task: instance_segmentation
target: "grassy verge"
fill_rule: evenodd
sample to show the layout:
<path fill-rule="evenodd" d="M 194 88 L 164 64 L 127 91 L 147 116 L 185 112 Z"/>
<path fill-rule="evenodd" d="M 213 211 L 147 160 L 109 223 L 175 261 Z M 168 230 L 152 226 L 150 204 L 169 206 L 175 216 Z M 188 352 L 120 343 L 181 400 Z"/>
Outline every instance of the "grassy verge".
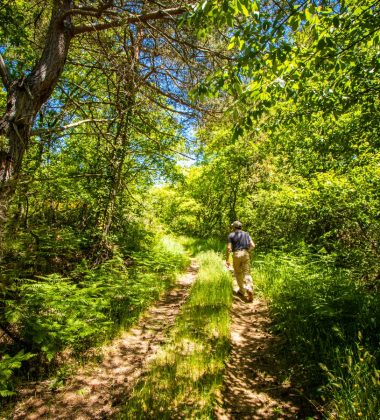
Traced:
<path fill-rule="evenodd" d="M 209 238 L 205 239 L 193 237 L 187 237 L 183 236 L 179 238 L 180 243 L 184 246 L 189 253 L 194 256 L 200 253 L 209 251 L 213 251 L 221 253 L 225 253 L 226 247 L 226 241 L 222 241 L 221 239 L 217 238 Z"/>
<path fill-rule="evenodd" d="M 380 411 L 380 388 L 378 367 L 380 360 L 380 296 L 367 291 L 364 286 L 354 281 L 347 271 L 339 270 L 323 259 L 299 258 L 280 255 L 267 255 L 255 260 L 253 272 L 256 285 L 268 300 L 273 321 L 273 329 L 287 339 L 284 350 L 293 364 L 293 381 L 303 383 L 306 396 L 323 403 L 322 411 L 327 418 L 356 418 L 377 419 Z"/>
<path fill-rule="evenodd" d="M 157 356 L 151 364 L 145 378 L 138 383 L 120 418 L 147 419 L 195 418 L 200 419 L 211 418 L 217 392 L 221 386 L 225 361 L 229 353 L 229 311 L 232 301 L 231 277 L 225 270 L 219 256 L 211 251 L 199 256 L 200 269 L 195 283 L 192 288 L 189 298 L 175 324 L 168 343 Z"/>

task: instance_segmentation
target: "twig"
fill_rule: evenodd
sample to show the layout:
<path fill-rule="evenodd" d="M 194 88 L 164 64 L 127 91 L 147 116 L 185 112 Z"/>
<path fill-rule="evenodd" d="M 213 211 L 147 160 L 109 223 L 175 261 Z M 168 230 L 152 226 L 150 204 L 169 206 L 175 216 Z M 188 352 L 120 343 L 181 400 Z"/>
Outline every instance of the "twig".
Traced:
<path fill-rule="evenodd" d="M 65 126 L 52 128 L 48 129 L 40 129 L 32 131 L 32 136 L 50 133 L 60 132 L 70 128 L 73 128 L 80 125 L 90 122 L 94 123 L 97 122 L 109 122 L 112 120 L 106 119 L 89 119 L 91 118 L 79 121 L 69 124 Z"/>

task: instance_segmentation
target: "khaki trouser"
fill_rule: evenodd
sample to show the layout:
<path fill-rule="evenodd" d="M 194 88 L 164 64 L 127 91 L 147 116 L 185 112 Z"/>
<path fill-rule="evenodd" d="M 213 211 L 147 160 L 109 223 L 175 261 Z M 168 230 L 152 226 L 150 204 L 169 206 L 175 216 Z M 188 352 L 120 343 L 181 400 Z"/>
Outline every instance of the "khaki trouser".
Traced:
<path fill-rule="evenodd" d="M 233 265 L 236 278 L 241 293 L 245 295 L 246 291 L 253 292 L 253 285 L 252 278 L 250 274 L 250 256 L 248 250 L 240 250 L 233 252 Z"/>

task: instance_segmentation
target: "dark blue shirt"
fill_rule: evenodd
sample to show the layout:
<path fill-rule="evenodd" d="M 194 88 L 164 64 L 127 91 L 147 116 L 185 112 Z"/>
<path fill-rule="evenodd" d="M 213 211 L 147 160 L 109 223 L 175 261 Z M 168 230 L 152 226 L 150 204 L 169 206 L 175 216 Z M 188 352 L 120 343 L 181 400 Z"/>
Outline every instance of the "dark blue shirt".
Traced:
<path fill-rule="evenodd" d="M 250 247 L 251 242 L 251 238 L 248 233 L 238 229 L 238 230 L 235 231 L 229 234 L 228 239 L 228 243 L 231 243 L 232 249 L 233 252 L 242 249 L 247 249 L 247 251 Z"/>

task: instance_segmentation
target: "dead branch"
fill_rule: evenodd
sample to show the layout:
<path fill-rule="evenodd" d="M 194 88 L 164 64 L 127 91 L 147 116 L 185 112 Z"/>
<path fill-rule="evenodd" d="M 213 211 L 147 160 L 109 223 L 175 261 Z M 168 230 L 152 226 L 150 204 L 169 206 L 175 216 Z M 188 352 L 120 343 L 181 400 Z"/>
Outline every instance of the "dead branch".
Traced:
<path fill-rule="evenodd" d="M 34 130 L 31 135 L 34 136 L 44 134 L 59 132 L 63 131 L 70 128 L 73 128 L 80 125 L 88 123 L 103 122 L 108 122 L 111 120 L 107 119 L 93 119 L 89 118 L 84 120 L 79 121 L 60 127 L 49 128 L 43 129 Z"/>
<path fill-rule="evenodd" d="M 170 19 L 177 15 L 181 15 L 187 11 L 187 8 L 182 7 L 160 10 L 142 15 L 138 16 L 134 15 L 104 23 L 99 23 L 91 25 L 92 26 L 84 25 L 74 27 L 72 32 L 74 36 L 79 34 L 84 33 L 99 31 L 122 26 L 127 24 L 138 23 L 142 23 L 147 22 L 151 20 L 166 19 Z"/>

